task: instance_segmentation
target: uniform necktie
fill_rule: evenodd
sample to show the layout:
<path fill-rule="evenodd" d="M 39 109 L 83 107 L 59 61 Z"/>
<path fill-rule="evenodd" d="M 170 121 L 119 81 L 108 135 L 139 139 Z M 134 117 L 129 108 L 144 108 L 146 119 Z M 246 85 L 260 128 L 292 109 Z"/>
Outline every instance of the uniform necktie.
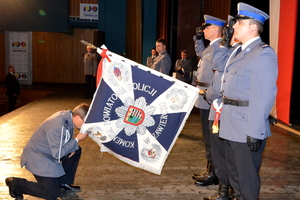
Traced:
<path fill-rule="evenodd" d="M 242 50 L 241 46 L 239 47 L 238 48 L 235 54 L 235 58 Z"/>

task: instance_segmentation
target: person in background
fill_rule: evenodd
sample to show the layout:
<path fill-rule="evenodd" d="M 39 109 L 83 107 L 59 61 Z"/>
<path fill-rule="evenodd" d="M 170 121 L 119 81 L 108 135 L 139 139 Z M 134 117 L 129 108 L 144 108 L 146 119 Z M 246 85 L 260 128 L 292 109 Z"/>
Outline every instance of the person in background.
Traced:
<path fill-rule="evenodd" d="M 179 59 L 176 61 L 174 69 L 176 73 L 176 79 L 180 80 L 187 83 L 191 83 L 191 78 L 192 66 L 192 62 L 188 57 L 188 55 L 187 50 L 183 50 L 182 52 L 181 50 L 181 59 Z"/>
<path fill-rule="evenodd" d="M 229 181 L 236 194 L 235 200 L 257 200 L 259 197 L 261 183 L 259 173 L 262 159 L 262 155 L 265 147 L 267 138 L 271 135 L 269 120 L 270 113 L 275 101 L 277 90 L 278 62 L 276 54 L 271 47 L 262 42 L 260 35 L 263 30 L 263 24 L 269 17 L 266 13 L 254 7 L 244 3 L 238 3 L 238 13 L 236 17 L 236 22 L 233 26 L 234 30 L 234 38 L 241 42 L 242 45 L 235 50 L 231 55 L 225 67 L 221 82 L 222 103 L 223 103 L 220 120 L 221 122 L 220 126 L 219 137 L 225 139 L 225 159 Z"/>
<path fill-rule="evenodd" d="M 84 58 L 84 73 L 86 84 L 86 89 L 85 98 L 90 99 L 92 98 L 94 93 L 96 89 L 96 75 L 98 63 L 98 59 L 99 59 L 97 55 L 90 46 L 87 46 L 86 49 L 87 49 L 87 53 L 85 53 Z"/>
<path fill-rule="evenodd" d="M 8 72 L 5 78 L 6 88 L 6 93 L 8 97 L 8 112 L 14 111 L 16 103 L 18 95 L 20 94 L 20 87 L 19 82 L 16 77 L 15 74 L 15 69 L 13 65 L 9 65 L 8 68 Z"/>
<path fill-rule="evenodd" d="M 153 64 L 152 62 L 151 68 L 164 74 L 169 75 L 170 75 L 171 65 L 172 67 L 172 62 L 170 57 L 166 49 L 166 41 L 163 39 L 158 39 L 156 42 L 156 51 L 158 52 L 158 56 L 155 58 Z"/>
<path fill-rule="evenodd" d="M 74 127 L 80 129 L 83 123 L 89 108 L 89 105 L 83 103 L 74 108 L 73 111 L 69 110 L 60 111 L 55 113 L 43 122 L 36 130 L 23 150 L 21 157 L 21 167 L 25 166 L 26 169 L 31 172 L 37 181 L 38 182 L 32 182 L 23 178 L 13 177 L 9 177 L 5 179 L 6 184 L 9 188 L 9 193 L 11 197 L 18 199 L 23 199 L 23 194 L 26 194 L 48 200 L 56 200 L 61 194 L 61 188 L 72 191 L 78 191 L 81 187 L 72 185 L 75 177 L 76 171 L 81 154 L 81 148 L 77 143 L 87 138 L 88 134 L 84 134 L 78 133 L 74 139 L 73 136 L 73 131 Z"/>
<path fill-rule="evenodd" d="M 151 67 L 151 65 L 152 65 L 154 60 L 157 56 L 157 52 L 155 48 L 151 49 L 151 56 L 148 56 L 147 59 L 146 65 L 147 67 Z"/>

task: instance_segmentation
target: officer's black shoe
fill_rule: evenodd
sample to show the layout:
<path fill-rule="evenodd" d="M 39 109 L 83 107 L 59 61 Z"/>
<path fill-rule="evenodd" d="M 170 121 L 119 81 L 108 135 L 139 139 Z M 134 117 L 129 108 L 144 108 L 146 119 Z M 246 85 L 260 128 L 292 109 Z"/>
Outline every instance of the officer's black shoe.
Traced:
<path fill-rule="evenodd" d="M 80 191 L 80 186 L 75 186 L 71 184 L 62 184 L 60 187 L 66 190 L 71 191 Z"/>
<path fill-rule="evenodd" d="M 23 200 L 23 196 L 22 194 L 20 195 L 16 194 L 15 187 L 14 189 L 13 179 L 15 178 L 11 177 L 9 177 L 5 179 L 6 185 L 7 185 L 9 189 L 9 193 L 11 197 L 15 198 L 17 200 Z"/>
<path fill-rule="evenodd" d="M 207 177 L 208 176 L 208 172 L 206 171 L 205 171 L 201 174 L 193 174 L 192 177 L 193 181 L 194 180 L 198 179 L 202 177 Z"/>
<path fill-rule="evenodd" d="M 217 194 L 214 195 L 210 197 L 204 198 L 201 200 L 232 200 L 232 199 L 229 193 L 230 193 L 229 191 L 229 187 L 231 186 L 227 185 L 224 185 L 220 183 L 219 182 L 219 186 Z"/>
<path fill-rule="evenodd" d="M 195 180 L 195 185 L 198 186 L 203 186 L 214 185 L 218 185 L 219 183 L 219 181 L 217 177 L 214 173 L 209 173 L 211 174 L 207 174 L 207 176 L 202 177 Z"/>
<path fill-rule="evenodd" d="M 210 197 L 202 198 L 202 200 L 231 200 L 233 199 L 229 196 L 226 197 L 222 196 L 218 195 L 220 194 L 216 194 Z"/>

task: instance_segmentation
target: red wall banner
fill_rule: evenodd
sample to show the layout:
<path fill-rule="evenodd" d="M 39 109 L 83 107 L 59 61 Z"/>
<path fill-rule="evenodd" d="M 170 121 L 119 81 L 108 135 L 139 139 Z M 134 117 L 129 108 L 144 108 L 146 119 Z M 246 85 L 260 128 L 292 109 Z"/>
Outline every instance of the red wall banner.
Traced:
<path fill-rule="evenodd" d="M 278 50 L 278 61 L 279 71 L 277 84 L 278 86 L 278 90 L 276 102 L 276 110 L 278 119 L 285 123 L 290 124 L 290 104 L 292 84 L 292 77 L 294 65 L 294 56 L 296 41 L 297 17 L 298 0 L 290 0 L 288 1 L 284 0 L 280 0 L 280 14 L 279 23 Z"/>

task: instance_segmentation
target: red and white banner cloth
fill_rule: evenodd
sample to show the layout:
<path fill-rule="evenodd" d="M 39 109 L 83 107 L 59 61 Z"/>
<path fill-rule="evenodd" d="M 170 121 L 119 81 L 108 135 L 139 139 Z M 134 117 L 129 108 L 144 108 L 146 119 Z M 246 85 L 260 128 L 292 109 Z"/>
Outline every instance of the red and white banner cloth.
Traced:
<path fill-rule="evenodd" d="M 276 101 L 276 106 L 273 110 L 271 114 L 286 124 L 290 124 L 291 99 L 292 97 L 292 85 L 293 75 L 295 63 L 295 53 L 297 30 L 298 3 L 299 0 L 269 0 L 270 6 L 270 46 L 274 49 L 277 54 L 278 58 L 278 78 L 277 83 L 278 89 Z M 288 32 L 287 30 L 283 27 L 288 27 Z"/>

